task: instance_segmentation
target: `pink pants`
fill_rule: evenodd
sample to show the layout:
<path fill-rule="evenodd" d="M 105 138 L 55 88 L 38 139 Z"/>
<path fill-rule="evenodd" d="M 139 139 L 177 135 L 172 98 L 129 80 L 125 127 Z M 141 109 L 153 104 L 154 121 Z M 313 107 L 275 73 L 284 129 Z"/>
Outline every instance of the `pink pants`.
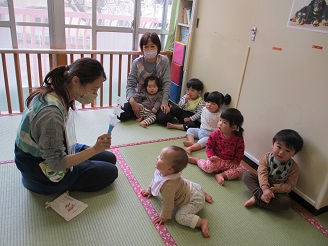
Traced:
<path fill-rule="evenodd" d="M 234 163 L 231 162 L 231 160 L 227 160 L 219 159 L 213 162 L 208 159 L 207 160 L 203 159 L 198 159 L 197 164 L 201 169 L 207 173 L 218 172 L 224 172 L 229 180 L 235 179 L 239 177 L 242 173 L 242 168 L 240 164 L 238 165 Z"/>

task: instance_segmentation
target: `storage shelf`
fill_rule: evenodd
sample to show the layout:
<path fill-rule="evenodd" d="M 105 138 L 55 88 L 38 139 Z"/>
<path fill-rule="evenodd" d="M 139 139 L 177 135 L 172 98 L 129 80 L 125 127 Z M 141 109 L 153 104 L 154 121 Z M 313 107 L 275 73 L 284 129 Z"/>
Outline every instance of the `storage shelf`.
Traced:
<path fill-rule="evenodd" d="M 189 28 L 190 28 L 190 25 L 189 24 L 181 23 L 176 24 L 179 26 L 183 26 Z"/>

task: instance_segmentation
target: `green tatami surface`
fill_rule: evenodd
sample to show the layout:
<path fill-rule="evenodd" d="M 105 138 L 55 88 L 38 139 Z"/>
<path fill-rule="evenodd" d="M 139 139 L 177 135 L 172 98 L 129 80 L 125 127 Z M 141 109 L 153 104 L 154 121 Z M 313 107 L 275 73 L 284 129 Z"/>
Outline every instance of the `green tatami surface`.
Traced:
<path fill-rule="evenodd" d="M 213 196 L 213 204 L 207 204 L 199 214 L 201 217 L 209 219 L 210 225 L 211 238 L 203 238 L 200 229 L 193 229 L 179 225 L 174 219 L 166 223 L 166 225 L 173 237 L 179 245 L 199 245 L 203 244 L 210 245 L 327 245 L 328 239 L 314 227 L 299 215 L 295 211 L 291 209 L 285 212 L 274 212 L 261 209 L 257 207 L 245 208 L 243 204 L 251 195 L 241 180 L 231 181 L 226 181 L 224 187 L 219 186 L 212 174 L 207 174 L 200 170 L 197 166 L 189 164 L 183 172 L 183 177 L 189 179 L 202 185 L 205 191 Z M 149 185 L 154 171 L 156 158 L 162 148 L 169 145 L 177 145 L 182 147 L 182 140 L 174 140 L 131 147 L 121 148 L 120 152 L 130 167 L 132 172 L 144 189 Z M 160 203 L 158 198 L 152 197 L 151 200 L 158 212 L 160 211 Z M 198 155 L 204 155 L 204 151 Z"/>
<path fill-rule="evenodd" d="M 21 175 L 13 162 L 14 158 L 14 143 L 16 132 L 21 116 L 0 116 L 1 147 L 0 152 L 0 246 L 33 245 L 143 245 L 150 246 L 164 245 L 162 239 L 124 173 L 119 166 L 119 177 L 112 186 L 100 192 L 92 193 L 71 192 L 71 196 L 90 206 L 79 215 L 67 222 L 51 208 L 45 209 L 45 203 L 53 200 L 60 195 L 44 196 L 26 190 L 21 183 Z M 226 181 L 224 188 L 218 185 L 213 175 L 204 173 L 197 166 L 189 164 L 183 172 L 184 177 L 202 185 L 205 190 L 213 196 L 213 204 L 207 204 L 199 214 L 201 217 L 209 219 L 211 238 L 203 238 L 200 229 L 193 229 L 180 225 L 173 219 L 165 224 L 171 234 L 178 245 L 247 245 L 328 245 L 328 238 L 292 209 L 288 211 L 276 213 L 254 207 L 246 208 L 242 205 L 251 195 L 241 180 Z M 175 130 L 170 130 L 155 124 L 145 129 L 132 120 L 124 123 L 118 123 L 112 133 L 112 146 L 116 147 L 123 159 L 142 188 L 146 189 L 152 178 L 155 168 L 155 161 L 162 148 L 169 145 L 177 145 L 182 147 L 182 139 L 163 141 L 172 138 L 182 138 L 186 132 Z M 107 132 L 109 116 L 113 109 L 104 109 L 100 110 L 82 110 L 76 112 L 75 122 L 78 142 L 93 145 L 99 135 Z M 313 217 L 328 229 L 328 213 Z M 150 200 L 156 210 L 160 211 L 160 199 L 152 197 Z M 193 156 L 205 157 L 205 150 L 193 153 Z"/>

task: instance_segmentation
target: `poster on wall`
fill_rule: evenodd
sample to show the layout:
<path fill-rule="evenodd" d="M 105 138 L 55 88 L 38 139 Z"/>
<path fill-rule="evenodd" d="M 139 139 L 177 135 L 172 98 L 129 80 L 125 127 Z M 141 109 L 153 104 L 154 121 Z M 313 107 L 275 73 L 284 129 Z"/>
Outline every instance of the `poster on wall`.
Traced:
<path fill-rule="evenodd" d="M 294 0 L 288 20 L 287 27 L 312 31 L 328 33 L 328 0 Z"/>

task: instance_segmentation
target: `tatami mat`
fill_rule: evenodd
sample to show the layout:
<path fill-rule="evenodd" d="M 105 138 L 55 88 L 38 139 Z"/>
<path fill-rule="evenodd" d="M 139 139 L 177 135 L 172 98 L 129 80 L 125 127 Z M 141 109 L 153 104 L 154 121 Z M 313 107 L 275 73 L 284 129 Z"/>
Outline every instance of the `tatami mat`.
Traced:
<path fill-rule="evenodd" d="M 162 240 L 153 225 L 121 170 L 119 168 L 119 177 L 111 187 L 100 192 L 94 193 L 88 193 L 74 192 L 70 193 L 71 196 L 89 205 L 89 207 L 71 221 L 67 222 L 54 211 L 51 208 L 45 209 L 45 202 L 54 200 L 57 196 L 53 195 L 49 196 L 40 195 L 27 190 L 22 186 L 20 173 L 13 164 L 0 165 L 0 172 L 1 188 L 0 197 L 1 205 L 0 216 L 1 220 L 0 225 L 0 246 L 19 245 L 30 246 L 41 245 L 47 245 L 51 246 L 60 245 L 163 245 Z"/>
<path fill-rule="evenodd" d="M 165 138 L 169 138 L 181 136 L 185 136 L 185 132 L 171 129 L 168 129 L 164 127 L 160 127 L 156 124 L 152 124 L 146 128 L 142 128 L 135 120 L 129 120 L 131 121 L 117 123 L 112 133 L 112 146 L 122 145 L 136 142 L 149 141 L 157 139 Z M 75 118 L 76 129 L 84 129 L 84 131 L 77 131 L 77 138 L 79 142 L 91 145 L 95 143 L 97 137 L 107 132 L 108 127 L 110 119 L 109 116 L 113 113 L 113 109 L 103 109 L 101 110 L 93 110 L 77 111 Z"/>
<path fill-rule="evenodd" d="M 166 223 L 166 225 L 173 237 L 179 245 L 189 245 L 191 241 L 193 246 L 202 244 L 211 245 L 326 245 L 328 241 L 326 237 L 294 211 L 291 209 L 285 212 L 272 212 L 256 207 L 246 208 L 242 205 L 251 195 L 241 180 L 231 181 L 226 181 L 224 188 L 218 185 L 213 175 L 204 173 L 196 165 L 188 165 L 183 174 L 184 177 L 198 183 L 202 184 L 205 190 L 213 196 L 213 204 L 206 204 L 206 206 L 198 215 L 209 219 L 210 223 L 211 238 L 203 238 L 201 234 L 200 230 L 195 230 L 179 225 L 173 220 Z M 156 157 L 162 148 L 169 145 L 175 145 L 182 146 L 182 140 L 175 140 L 132 147 L 121 148 L 120 152 L 129 165 L 132 171 L 142 187 L 146 188 L 151 180 L 154 170 L 155 161 Z M 158 211 L 160 211 L 160 202 L 155 198 L 150 199 Z M 141 153 L 147 153 L 147 158 L 140 154 Z"/>
<path fill-rule="evenodd" d="M 164 245 L 163 241 L 123 172 L 119 167 L 119 177 L 113 186 L 101 192 L 93 193 L 71 192 L 71 196 L 89 205 L 87 209 L 71 221 L 67 222 L 51 209 L 44 209 L 45 202 L 54 200 L 57 196 L 44 196 L 28 191 L 22 186 L 20 174 L 12 160 L 14 159 L 13 146 L 16 132 L 21 116 L 0 116 L 0 131 L 1 135 L 0 164 L 9 161 L 9 164 L 0 165 L 0 200 L 1 204 L 0 215 L 0 245 L 117 245 Z M 189 165 L 183 173 L 184 177 L 199 183 L 213 196 L 214 202 L 206 205 L 199 215 L 208 218 L 210 222 L 211 238 L 207 239 L 202 237 L 200 230 L 195 230 L 182 226 L 171 220 L 165 224 L 171 234 L 178 245 L 197 245 L 201 244 L 212 245 L 327 245 L 327 237 L 292 209 L 286 212 L 276 213 L 257 208 L 246 208 L 242 205 L 251 195 L 241 181 L 227 181 L 224 187 L 219 186 L 212 175 L 206 174 L 195 165 Z M 163 141 L 172 138 L 182 138 L 186 132 L 166 129 L 155 124 L 145 129 L 140 127 L 134 120 L 123 123 L 118 123 L 113 132 L 112 146 L 116 147 L 141 187 L 146 188 L 151 180 L 155 166 L 155 159 L 163 147 L 172 144 L 182 146 L 183 139 Z M 79 142 L 93 145 L 97 137 L 107 131 L 109 119 L 112 109 L 82 110 L 76 112 L 76 122 L 77 137 Z M 328 213 L 314 217 L 327 228 L 328 224 Z M 160 203 L 157 198 L 150 199 L 156 210 L 160 211 Z M 205 151 L 203 150 L 192 155 L 205 157 Z"/>

